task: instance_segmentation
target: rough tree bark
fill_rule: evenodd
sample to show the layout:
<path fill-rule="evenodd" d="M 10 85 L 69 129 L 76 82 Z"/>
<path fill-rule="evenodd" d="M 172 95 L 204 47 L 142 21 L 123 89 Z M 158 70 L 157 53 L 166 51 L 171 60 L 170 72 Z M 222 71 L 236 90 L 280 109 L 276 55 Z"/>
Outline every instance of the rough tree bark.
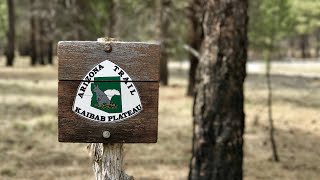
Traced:
<path fill-rule="evenodd" d="M 95 174 L 96 180 L 131 180 L 135 179 L 131 176 L 129 176 L 124 172 L 123 165 L 124 165 L 123 160 L 123 144 L 107 144 L 97 143 L 93 143 L 88 146 L 88 148 L 91 154 L 92 160 L 92 166 Z"/>
<path fill-rule="evenodd" d="M 8 29 L 9 27 L 7 34 L 7 39 L 8 41 L 6 53 L 7 60 L 6 62 L 6 66 L 13 66 L 14 59 L 15 43 L 15 20 L 14 5 L 14 1 L 12 0 L 7 0 L 8 14 Z"/>
<path fill-rule="evenodd" d="M 188 11 L 188 17 L 190 21 L 191 25 L 190 38 L 189 46 L 193 49 L 199 52 L 200 52 L 201 42 L 202 44 L 203 38 L 202 17 L 202 11 L 201 7 L 202 7 L 203 0 L 191 0 L 193 1 L 189 4 Z M 198 57 L 194 56 L 194 54 L 190 53 L 189 54 L 189 58 L 190 63 L 189 74 L 188 84 L 187 91 L 187 96 L 193 96 L 194 92 L 195 80 L 196 69 L 199 61 Z"/>
<path fill-rule="evenodd" d="M 159 19 L 158 26 L 158 38 L 161 42 L 161 50 L 160 69 L 160 83 L 163 85 L 168 85 L 169 72 L 168 71 L 168 51 L 167 53 L 168 47 L 168 39 L 169 33 L 168 28 L 170 23 L 169 22 L 169 9 L 170 11 L 171 1 L 169 0 L 160 0 L 160 7 L 158 13 L 158 21 Z"/>
<path fill-rule="evenodd" d="M 248 0 L 208 0 L 205 5 L 205 15 L 203 24 L 204 30 L 204 40 L 201 49 L 201 56 L 196 75 L 196 89 L 193 112 L 194 123 L 193 136 L 193 152 L 190 165 L 189 180 L 207 179 L 214 180 L 242 180 L 243 148 L 244 116 L 244 102 L 243 85 L 246 74 L 245 66 L 247 58 L 247 48 L 248 44 L 247 35 L 247 28 L 248 18 L 247 14 Z"/>

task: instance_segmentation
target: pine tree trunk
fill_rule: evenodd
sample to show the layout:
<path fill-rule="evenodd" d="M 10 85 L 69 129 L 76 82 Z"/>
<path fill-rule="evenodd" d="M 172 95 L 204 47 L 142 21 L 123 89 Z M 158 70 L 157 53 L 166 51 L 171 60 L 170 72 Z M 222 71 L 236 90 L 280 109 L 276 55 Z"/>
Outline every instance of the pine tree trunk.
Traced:
<path fill-rule="evenodd" d="M 168 30 L 169 24 L 169 10 L 171 5 L 171 1 L 169 0 L 160 0 L 159 16 L 159 27 L 158 33 L 159 39 L 161 42 L 161 50 L 160 69 L 160 83 L 163 85 L 168 85 L 169 72 L 168 69 L 168 39 L 169 34 Z"/>
<path fill-rule="evenodd" d="M 50 39 L 48 43 L 47 41 L 47 54 L 48 64 L 53 65 L 53 41 L 51 40 Z"/>
<path fill-rule="evenodd" d="M 7 35 L 8 41 L 7 49 L 6 53 L 7 59 L 6 66 L 13 66 L 14 59 L 15 43 L 15 20 L 14 5 L 14 1 L 12 0 L 7 0 L 8 12 L 8 20 L 9 24 L 8 27 L 9 27 Z"/>
<path fill-rule="evenodd" d="M 106 37 L 112 38 L 116 38 L 116 29 L 117 19 L 117 15 L 118 9 L 117 11 L 118 5 L 118 4 L 117 0 L 110 0 L 112 1 L 108 1 L 107 6 L 108 4 L 108 17 L 107 21 L 106 34 L 105 32 Z"/>
<path fill-rule="evenodd" d="M 320 55 L 320 28 L 318 28 L 316 32 L 316 57 L 318 57 L 319 59 Z"/>
<path fill-rule="evenodd" d="M 39 42 L 38 40 L 39 48 L 39 53 L 38 51 L 39 58 L 38 56 L 40 65 L 46 65 L 47 63 L 45 59 L 45 46 L 46 46 L 44 38 L 44 20 L 40 18 L 39 20 L 38 27 L 39 27 L 38 30 L 39 30 L 38 32 Z"/>
<path fill-rule="evenodd" d="M 203 40 L 203 36 L 202 19 L 202 11 L 201 7 L 202 3 L 201 0 L 193 0 L 189 7 L 189 12 L 188 17 L 190 21 L 192 29 L 191 28 L 190 35 L 190 44 L 189 42 L 190 47 L 199 52 L 200 52 L 200 50 L 201 44 Z M 194 92 L 195 80 L 196 69 L 199 61 L 200 60 L 191 53 L 189 54 L 190 62 L 189 75 L 187 92 L 187 96 L 193 96 Z"/>
<path fill-rule="evenodd" d="M 246 73 L 245 67 L 247 58 L 247 48 L 248 44 L 247 35 L 247 28 L 248 18 L 247 14 L 248 0 L 208 0 L 206 3 L 205 16 L 203 24 L 204 30 L 204 40 L 202 46 L 201 56 L 196 75 L 196 83 L 197 81 L 193 113 L 194 122 L 193 139 L 193 153 L 190 165 L 189 180 L 205 179 L 212 180 L 242 180 L 243 148 L 244 116 L 244 103 L 243 84 L 245 79 Z"/>
<path fill-rule="evenodd" d="M 73 25 L 74 33 L 73 38 L 76 40 L 84 40 L 84 31 L 85 27 L 84 26 L 84 21 L 85 15 L 81 12 L 85 12 L 86 11 L 88 7 L 86 4 L 86 0 L 72 0 L 70 4 L 70 11 L 72 11 L 71 16 L 72 21 L 73 20 Z"/>
<path fill-rule="evenodd" d="M 306 58 L 310 57 L 310 54 L 308 52 L 309 43 L 308 39 L 308 35 L 307 34 L 303 34 L 301 35 L 300 36 L 300 44 L 301 54 L 301 58 Z"/>
<path fill-rule="evenodd" d="M 32 6 L 31 9 L 30 26 L 30 40 L 31 50 L 30 54 L 31 60 L 31 66 L 35 66 L 37 62 L 37 42 L 36 38 L 37 32 L 36 25 L 36 21 L 34 13 L 34 0 L 30 0 L 31 6 Z"/>
<path fill-rule="evenodd" d="M 292 59 L 294 56 L 294 48 L 295 42 L 293 37 L 292 36 L 289 40 L 288 45 L 289 45 L 287 53 L 287 57 L 290 59 Z"/>
<path fill-rule="evenodd" d="M 190 55 L 190 63 L 189 74 L 188 83 L 187 92 L 187 96 L 193 96 L 194 94 L 195 81 L 196 71 L 199 61 L 198 58 L 192 55 Z"/>
<path fill-rule="evenodd" d="M 48 64 L 53 65 L 54 47 L 54 41 L 56 25 L 56 16 L 55 18 L 56 10 L 57 10 L 56 6 L 58 2 L 56 1 L 52 1 L 48 4 L 48 8 L 46 11 L 46 29 L 45 34 L 46 38 L 47 50 L 47 60 Z"/>

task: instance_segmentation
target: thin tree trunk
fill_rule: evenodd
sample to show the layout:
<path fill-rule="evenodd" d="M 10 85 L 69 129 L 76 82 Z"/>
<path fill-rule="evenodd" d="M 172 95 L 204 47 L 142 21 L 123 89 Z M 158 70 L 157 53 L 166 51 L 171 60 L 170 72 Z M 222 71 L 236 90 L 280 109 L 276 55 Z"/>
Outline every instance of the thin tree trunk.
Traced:
<path fill-rule="evenodd" d="M 158 14 L 159 12 L 159 24 L 158 35 L 161 42 L 161 50 L 160 69 L 160 83 L 163 85 L 168 85 L 169 72 L 168 69 L 168 41 L 169 35 L 168 31 L 169 23 L 169 10 L 171 5 L 171 1 L 169 0 L 160 0 L 160 8 Z"/>
<path fill-rule="evenodd" d="M 248 44 L 247 35 L 247 28 L 248 18 L 247 14 L 248 0 L 229 1 L 225 0 L 206 0 L 205 16 L 203 24 L 204 30 L 204 41 L 203 41 L 200 61 L 197 69 L 196 82 L 197 82 L 193 112 L 194 125 L 193 138 L 193 152 L 190 165 L 189 180 L 205 179 L 216 180 L 241 180 L 243 175 L 242 170 L 243 158 L 243 154 L 244 112 L 244 102 L 243 85 L 246 74 L 245 68 L 247 57 L 247 48 Z"/>
<path fill-rule="evenodd" d="M 201 0 L 193 0 L 191 4 L 189 6 L 189 12 L 188 17 L 190 21 L 192 27 L 190 33 L 190 47 L 199 52 L 200 52 L 200 50 L 201 44 L 203 40 L 203 36 L 202 19 Z M 190 64 L 189 73 L 188 83 L 187 92 L 187 96 L 193 96 L 194 92 L 195 81 L 196 69 L 199 61 L 198 57 L 196 57 L 191 53 L 189 53 Z"/>
<path fill-rule="evenodd" d="M 300 42 L 301 56 L 302 58 L 306 58 L 310 57 L 310 54 L 308 52 L 309 43 L 308 39 L 308 35 L 307 34 L 303 34 L 301 35 L 300 36 Z"/>
<path fill-rule="evenodd" d="M 74 33 L 73 38 L 77 40 L 83 40 L 84 38 L 84 33 L 83 29 L 85 28 L 84 25 L 84 20 L 85 16 L 82 12 L 86 10 L 87 6 L 85 2 L 87 1 L 85 0 L 71 0 L 70 7 L 70 8 L 72 12 L 72 18 L 74 22 L 73 25 L 74 29 Z"/>
<path fill-rule="evenodd" d="M 115 38 L 116 34 L 116 32 L 117 16 L 118 10 L 117 12 L 118 4 L 117 0 L 110 0 L 112 1 L 108 1 L 108 3 L 106 3 L 108 7 L 108 17 L 110 17 L 107 20 L 106 34 L 105 32 L 106 37 L 113 38 Z"/>
<path fill-rule="evenodd" d="M 169 74 L 168 67 L 168 55 L 166 51 L 164 43 L 162 43 L 161 52 L 160 69 L 160 83 L 165 86 L 167 86 L 169 84 L 168 75 Z"/>
<path fill-rule="evenodd" d="M 38 30 L 38 34 L 39 40 L 38 38 L 39 49 L 38 53 L 39 57 L 39 61 L 40 65 L 46 65 L 45 56 L 45 50 L 44 33 L 43 25 L 44 25 L 43 19 L 39 19 L 38 28 L 39 26 Z"/>
<path fill-rule="evenodd" d="M 293 37 L 292 36 L 289 40 L 289 44 L 288 42 L 289 45 L 287 53 L 288 58 L 290 59 L 294 57 L 294 42 L 295 42 Z"/>
<path fill-rule="evenodd" d="M 266 77 L 267 81 L 268 97 L 267 96 L 268 114 L 269 126 L 270 126 L 269 130 L 269 134 L 271 145 L 273 157 L 273 159 L 275 162 L 279 162 L 279 158 L 277 150 L 277 147 L 274 135 L 274 130 L 275 130 L 273 121 L 272 106 L 272 87 L 270 73 L 271 67 L 271 63 L 270 56 L 271 50 L 269 50 L 266 55 Z"/>
<path fill-rule="evenodd" d="M 37 61 L 37 48 L 36 33 L 37 35 L 36 22 L 34 12 L 34 0 L 30 0 L 31 6 L 32 6 L 31 9 L 30 26 L 30 40 L 31 50 L 30 54 L 31 58 L 31 63 L 29 63 L 33 66 L 36 65 Z"/>
<path fill-rule="evenodd" d="M 199 61 L 196 56 L 190 55 L 190 62 L 189 75 L 187 91 L 187 96 L 193 96 L 194 94 L 195 81 L 196 71 Z"/>
<path fill-rule="evenodd" d="M 8 12 L 8 23 L 9 23 L 8 27 L 9 27 L 7 35 L 8 41 L 7 49 L 6 53 L 7 59 L 6 66 L 13 66 L 14 59 L 15 43 L 15 20 L 14 5 L 14 1 L 12 0 L 7 0 Z"/>
<path fill-rule="evenodd" d="M 316 32 L 316 57 L 318 57 L 319 59 L 320 55 L 320 28 L 318 28 L 318 30 Z"/>
<path fill-rule="evenodd" d="M 56 25 L 56 21 L 55 16 L 57 8 L 56 7 L 58 1 L 52 1 L 48 4 L 48 8 L 46 11 L 46 26 L 46 30 L 45 35 L 46 35 L 47 53 L 47 60 L 48 64 L 53 65 L 53 57 L 54 45 L 54 41 Z"/>
<path fill-rule="evenodd" d="M 47 44 L 47 52 L 48 64 L 53 65 L 53 42 L 54 41 L 50 40 L 49 41 Z"/>

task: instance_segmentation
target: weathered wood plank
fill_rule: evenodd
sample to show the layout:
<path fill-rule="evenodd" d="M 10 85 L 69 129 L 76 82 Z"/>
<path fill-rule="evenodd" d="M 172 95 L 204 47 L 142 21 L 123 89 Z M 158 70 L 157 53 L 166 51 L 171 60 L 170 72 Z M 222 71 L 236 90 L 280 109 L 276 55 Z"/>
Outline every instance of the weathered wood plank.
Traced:
<path fill-rule="evenodd" d="M 158 111 L 158 93 L 159 83 L 155 82 L 136 82 L 134 83 L 139 92 L 143 109 L 139 114 L 129 119 L 123 121 L 106 123 L 85 119 L 79 116 L 72 111 L 72 107 L 77 90 L 79 85 L 79 81 L 59 81 L 58 96 L 58 104 L 59 108 L 58 112 L 59 122 L 59 142 L 90 142 L 113 143 L 117 143 L 121 142 L 126 143 L 153 143 L 157 141 Z M 107 139 L 103 138 L 102 132 L 108 130 L 112 135 Z"/>
<path fill-rule="evenodd" d="M 88 147 L 89 150 L 92 158 L 93 168 L 96 178 L 96 180 L 133 180 L 135 179 L 131 176 L 127 175 L 124 171 L 124 164 L 123 160 L 124 156 L 123 149 L 123 144 L 121 143 L 110 144 L 96 143 L 91 143 Z"/>
<path fill-rule="evenodd" d="M 93 67 L 104 60 L 108 60 L 118 65 L 129 74 L 133 81 L 159 81 L 159 74 L 160 48 L 159 44 L 153 43 L 124 42 L 108 42 L 112 48 L 111 52 L 106 53 L 105 48 L 105 43 L 94 41 L 62 41 L 58 43 L 59 71 L 58 76 L 59 80 L 82 80 L 86 73 Z"/>

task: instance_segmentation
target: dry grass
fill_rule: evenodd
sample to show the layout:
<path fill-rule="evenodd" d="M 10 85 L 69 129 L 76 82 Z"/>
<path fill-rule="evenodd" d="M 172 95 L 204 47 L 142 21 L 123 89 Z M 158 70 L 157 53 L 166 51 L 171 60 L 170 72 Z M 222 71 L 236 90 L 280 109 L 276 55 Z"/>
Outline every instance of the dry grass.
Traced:
<path fill-rule="evenodd" d="M 94 179 L 92 173 L 89 159 L 85 144 L 57 143 L 57 67 L 41 67 L 29 68 L 25 59 L 16 68 L 6 68 L 0 65 L 0 128 L 0 179 L 8 180 L 15 179 L 29 180 L 38 179 L 45 180 L 60 179 L 77 180 Z M 271 152 L 268 137 L 268 126 L 266 116 L 266 95 L 265 80 L 262 75 L 253 74 L 248 76 L 246 83 L 246 122 L 244 171 L 245 179 L 274 179 L 301 180 L 320 179 L 320 126 L 319 122 L 320 92 L 320 79 L 303 77 L 275 75 L 272 77 L 274 82 L 274 116 L 281 163 L 275 163 L 271 161 Z M 185 97 L 186 75 L 185 70 L 171 70 L 172 78 L 170 87 L 160 87 L 159 132 L 159 139 L 157 144 L 130 144 L 125 146 L 126 155 L 125 160 L 128 174 L 134 175 L 136 179 L 142 179 L 149 180 L 154 179 L 173 180 L 186 179 L 188 174 L 188 165 L 191 153 L 192 120 L 191 115 L 192 99 Z"/>

